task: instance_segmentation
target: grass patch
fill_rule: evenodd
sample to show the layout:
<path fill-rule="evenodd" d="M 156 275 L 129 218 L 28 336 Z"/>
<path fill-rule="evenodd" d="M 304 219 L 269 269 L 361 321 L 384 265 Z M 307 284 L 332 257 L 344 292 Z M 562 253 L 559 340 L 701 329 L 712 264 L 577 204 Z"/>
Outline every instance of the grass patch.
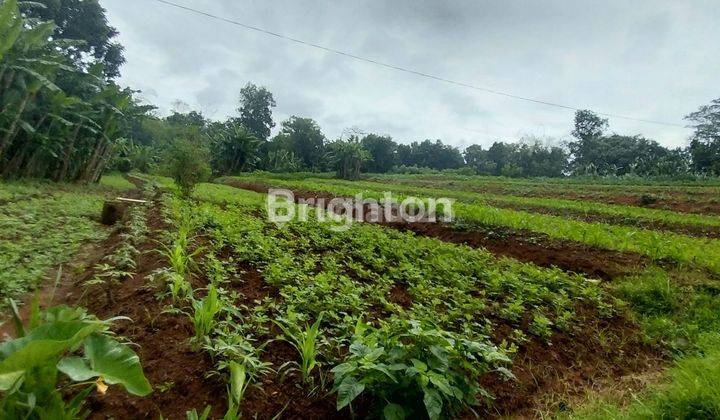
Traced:
<path fill-rule="evenodd" d="M 110 174 L 103 175 L 100 181 L 100 185 L 111 188 L 123 191 L 135 189 L 135 185 L 130 182 L 119 173 L 112 173 Z"/>
<path fill-rule="evenodd" d="M 667 381 L 652 388 L 624 408 L 615 403 L 601 399 L 593 400 L 568 418 L 575 419 L 720 419 L 720 335 L 716 333 L 704 338 L 696 355 L 681 359 L 669 370 Z"/>

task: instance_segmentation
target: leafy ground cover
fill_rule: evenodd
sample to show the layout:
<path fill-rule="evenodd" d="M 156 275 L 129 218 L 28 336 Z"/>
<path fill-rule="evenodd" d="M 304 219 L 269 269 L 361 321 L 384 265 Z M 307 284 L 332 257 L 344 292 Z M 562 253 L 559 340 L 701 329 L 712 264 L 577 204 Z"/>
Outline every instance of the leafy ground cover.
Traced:
<path fill-rule="evenodd" d="M 706 387 L 717 383 L 716 357 L 717 329 L 720 325 L 720 284 L 701 267 L 660 266 L 628 260 L 629 272 L 612 272 L 602 281 L 505 257 L 486 246 L 470 247 L 385 226 L 361 223 L 343 232 L 315 221 L 276 225 L 267 221 L 264 194 L 217 184 L 198 184 L 191 199 L 175 196 L 172 179 L 144 176 L 147 204 L 134 207 L 126 223 L 98 244 L 88 260 L 62 274 L 61 295 L 101 317 L 128 316 L 134 322 L 120 322 L 114 330 L 133 342 L 154 393 L 151 399 L 132 396 L 117 388 L 88 396 L 89 408 L 97 415 L 121 418 L 133 415 L 200 418 L 279 417 L 345 418 L 374 416 L 390 418 L 485 416 L 608 418 L 712 417 L 719 404 Z M 61 191 L 52 195 L 79 203 L 79 191 Z M 82 190 L 89 196 L 119 193 L 102 187 Z M 665 377 L 660 368 L 673 358 L 678 362 Z M 168 193 L 159 196 L 150 185 L 162 186 Z M 138 190 L 125 190 L 124 194 L 140 199 Z M 10 208 L 41 198 L 4 204 Z M 37 218 L 55 217 L 53 213 L 37 213 Z M 334 185 L 349 193 L 352 185 Z"/>
<path fill-rule="evenodd" d="M 23 292 L 34 289 L 45 277 L 49 270 L 71 257 L 84 242 L 102 240 L 107 234 L 107 230 L 98 222 L 103 200 L 118 193 L 117 187 L 121 185 L 127 189 L 127 184 L 118 182 L 119 176 L 105 177 L 101 187 L 61 186 L 37 182 L 0 184 L 0 195 L 6 196 L 8 201 L 0 207 L 0 299 L 19 296 Z"/>
<path fill-rule="evenodd" d="M 239 307 L 244 326 L 232 321 L 222 327 L 222 333 L 210 332 L 208 340 L 226 342 L 229 324 L 249 341 L 245 347 L 259 349 L 278 332 L 287 338 L 286 328 L 301 332 L 312 323 L 319 323 L 322 339 L 317 357 L 322 365 L 339 366 L 333 370 L 339 407 L 343 407 L 353 398 L 343 399 L 343 392 L 356 390 L 371 401 L 368 409 L 399 410 L 395 405 L 379 407 L 371 402 L 398 399 L 397 404 L 404 412 L 419 405 L 404 401 L 397 395 L 377 394 L 395 382 L 391 379 L 374 378 L 370 375 L 351 374 L 368 350 L 366 341 L 387 340 L 381 347 L 386 350 L 397 340 L 406 341 L 439 334 L 452 342 L 472 341 L 486 350 L 484 368 L 473 375 L 496 375 L 500 372 L 513 373 L 522 378 L 519 392 L 516 386 L 498 387 L 504 383 L 499 376 L 482 387 L 499 397 L 492 406 L 495 410 L 526 409 L 541 386 L 526 384 L 532 377 L 533 358 L 527 355 L 556 341 L 569 344 L 553 353 L 557 359 L 594 358 L 596 363 L 609 357 L 611 342 L 622 347 L 634 341 L 632 330 L 609 321 L 618 319 L 617 302 L 604 293 L 599 285 L 578 275 L 569 275 L 557 269 L 543 269 L 509 259 L 498 260 L 486 251 L 459 246 L 367 224 L 354 225 L 348 232 L 336 232 L 317 222 L 291 224 L 280 228 L 266 222 L 262 217 L 264 195 L 217 185 L 202 184 L 194 196 L 205 202 L 181 213 L 192 216 L 193 222 L 211 242 L 207 245 L 226 263 L 230 257 L 255 276 L 252 284 L 245 286 L 242 274 L 236 286 L 232 280 L 219 287 L 219 301 L 232 299 L 233 288 L 250 295 L 239 298 L 244 305 L 221 303 L 219 307 Z M 605 348 L 580 332 L 580 326 L 611 332 Z M 170 293 L 180 294 L 189 289 L 168 281 Z M 281 319 L 282 329 L 276 332 L 270 319 Z M 311 387 L 322 387 L 322 376 L 317 376 Z M 442 402 L 452 412 L 455 403 L 452 399 Z M 263 350 L 245 350 L 262 358 Z M 512 360 L 517 357 L 525 363 L 513 367 Z M 303 355 L 300 351 L 299 370 L 304 371 Z M 415 332 L 408 337 L 396 335 L 408 330 Z M 546 363 L 562 371 L 555 360 Z M 302 349 L 301 340 L 289 338 Z M 352 353 L 353 344 L 363 351 Z M 629 367 L 620 363 L 615 366 L 621 370 Z M 352 348 L 349 361 L 346 348 Z M 568 383 L 573 381 L 559 373 Z M 428 390 L 418 389 L 421 396 Z M 390 359 L 380 366 L 389 366 Z"/>
<path fill-rule="evenodd" d="M 598 248 L 645 255 L 656 261 L 670 261 L 676 264 L 700 267 L 716 274 L 720 273 L 720 242 L 711 239 L 695 238 L 668 232 L 662 232 L 598 223 L 591 223 L 567 219 L 561 217 L 499 208 L 480 203 L 471 204 L 458 202 L 453 207 L 457 225 L 467 225 L 496 226 L 541 234 L 554 238 L 590 245 Z M 292 181 L 272 180 L 268 185 L 308 191 L 314 191 L 342 197 L 351 197 L 360 192 L 366 198 L 383 199 L 383 192 L 379 189 L 369 190 L 361 186 L 341 185 L 330 182 L 312 181 Z M 231 182 L 238 181 L 241 186 L 244 178 L 227 178 Z M 402 193 L 396 200 L 403 200 Z"/>
<path fill-rule="evenodd" d="M 682 267 L 674 269 L 655 266 L 643 267 L 632 267 L 633 274 L 616 274 L 610 277 L 614 282 L 607 285 L 612 294 L 628 304 L 642 328 L 644 339 L 665 349 L 670 357 L 677 357 L 677 367 L 671 369 L 669 377 L 658 385 L 651 385 L 644 392 L 636 393 L 618 389 L 627 385 L 623 382 L 612 385 L 600 395 L 590 394 L 590 403 L 586 403 L 571 416 L 577 418 L 651 418 L 690 417 L 713 418 L 720 405 L 720 401 L 715 394 L 706 392 L 699 387 L 713 384 L 718 380 L 717 371 L 712 367 L 717 347 L 717 327 L 720 320 L 720 304 L 717 291 L 720 285 L 716 279 L 706 271 Z M 345 194 L 352 195 L 355 191 L 346 189 Z M 561 411 L 554 414 L 565 416 L 565 412 Z M 632 399 L 638 402 L 627 405 Z M 658 381 L 656 376 L 651 382 Z"/>

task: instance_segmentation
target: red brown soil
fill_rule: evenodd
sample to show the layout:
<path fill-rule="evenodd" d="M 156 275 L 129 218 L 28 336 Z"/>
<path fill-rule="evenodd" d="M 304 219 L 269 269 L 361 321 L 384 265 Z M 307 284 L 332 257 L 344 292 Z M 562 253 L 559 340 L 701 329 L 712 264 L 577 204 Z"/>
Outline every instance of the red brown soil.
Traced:
<path fill-rule="evenodd" d="M 401 306 L 404 308 L 409 308 L 412 304 L 412 298 L 405 287 L 399 284 L 396 284 L 390 289 L 389 293 L 388 300 Z"/>
<path fill-rule="evenodd" d="M 434 223 L 392 224 L 391 226 L 401 230 L 408 230 L 424 236 L 434 237 L 443 241 L 467 245 L 475 248 L 482 247 L 494 254 L 510 257 L 525 262 L 529 262 L 541 267 L 557 267 L 565 271 L 583 274 L 589 277 L 609 280 L 630 272 L 647 264 L 647 259 L 639 254 L 627 253 L 597 248 L 574 242 L 556 240 L 533 232 L 506 230 L 496 227 L 488 227 L 478 226 L 469 231 L 458 231 L 447 225 Z"/>
<path fill-rule="evenodd" d="M 382 225 L 405 231 L 411 231 L 419 235 L 437 238 L 446 242 L 462 244 L 477 248 L 482 247 L 497 255 L 511 257 L 524 262 L 529 262 L 542 267 L 556 267 L 569 272 L 580 273 L 590 277 L 608 280 L 630 272 L 648 263 L 647 258 L 638 254 L 608 250 L 589 246 L 577 242 L 557 240 L 535 232 L 512 230 L 494 226 L 474 226 L 466 231 L 461 231 L 448 224 L 421 222 L 412 223 L 390 222 L 381 221 Z M 324 192 L 295 190 L 295 200 L 317 198 L 331 199 L 337 197 Z M 228 185 L 239 188 L 265 193 L 268 189 L 267 185 L 243 183 L 231 181 Z"/>
<path fill-rule="evenodd" d="M 91 290 L 86 297 L 77 303 L 102 318 L 125 316 L 131 318 L 132 322 L 118 323 L 114 330 L 135 344 L 146 375 L 154 389 L 153 395 L 143 398 L 131 396 L 116 387 L 111 388 L 107 395 L 94 397 L 91 401 L 92 418 L 157 418 L 161 415 L 170 419 L 184 419 L 186 412 L 196 408 L 200 413 L 208 404 L 213 407 L 212 416 L 222 416 L 226 406 L 226 386 L 219 377 L 206 377 L 215 367 L 207 354 L 192 349 L 189 340 L 193 333 L 193 328 L 187 316 L 165 313 L 165 303 L 157 300 L 155 287 L 148 282 L 147 276 L 156 270 L 167 265 L 157 252 L 156 232 L 165 228 L 160 211 L 159 203 L 155 202 L 148 213 L 146 222 L 151 234 L 139 249 L 141 253 L 138 259 L 136 273 L 133 277 L 112 288 L 112 302 L 107 300 L 105 286 Z M 110 237 L 103 248 L 110 254 L 120 241 L 119 232 Z M 79 278 L 79 283 L 91 278 L 93 274 L 92 269 Z"/>
<path fill-rule="evenodd" d="M 483 377 L 481 382 L 495 397 L 488 415 L 503 417 L 509 415 L 513 418 L 538 418 L 538 411 L 553 412 L 566 408 L 570 401 L 586 394 L 589 390 L 619 383 L 623 378 L 638 372 L 654 371 L 667 363 L 659 350 L 644 343 L 639 328 L 625 316 L 619 315 L 609 319 L 599 318 L 594 310 L 578 308 L 578 315 L 581 320 L 571 333 L 555 332 L 550 339 L 550 345 L 538 339 L 531 339 L 522 345 L 513 359 L 512 371 L 517 380 L 507 381 L 499 374 L 495 373 Z M 499 341 L 511 332 L 511 328 L 501 320 L 497 320 L 494 339 Z M 629 384 L 624 385 L 640 388 L 645 384 Z"/>
<path fill-rule="evenodd" d="M 711 201 L 694 202 L 673 198 L 672 195 L 668 198 L 663 198 L 654 203 L 641 206 L 639 196 L 629 195 L 619 195 L 595 200 L 612 204 L 627 205 L 659 209 L 670 210 L 678 212 L 699 214 L 720 215 L 720 202 L 717 197 L 710 198 Z"/>

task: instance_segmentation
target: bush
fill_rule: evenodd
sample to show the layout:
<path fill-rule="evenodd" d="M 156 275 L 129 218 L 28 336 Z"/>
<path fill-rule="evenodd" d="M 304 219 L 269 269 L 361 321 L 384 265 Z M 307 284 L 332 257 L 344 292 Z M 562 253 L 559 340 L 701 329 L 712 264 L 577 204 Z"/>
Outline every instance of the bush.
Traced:
<path fill-rule="evenodd" d="M 173 178 L 181 193 L 185 196 L 190 196 L 196 184 L 204 181 L 208 179 L 210 175 L 209 157 L 206 150 L 190 141 L 186 140 L 178 140 L 173 144 L 169 150 L 167 159 L 168 165 L 168 175 Z"/>
<path fill-rule="evenodd" d="M 419 418 L 450 418 L 478 403 L 477 396 L 491 397 L 477 382 L 481 375 L 492 370 L 503 372 L 510 379 L 512 374 L 501 366 L 510 362 L 506 354 L 491 344 L 457 338 L 451 333 L 412 321 L 398 323 L 391 331 L 373 329 L 366 324 L 358 323 L 350 349 L 350 353 L 343 363 L 334 368 L 334 390 L 337 394 L 337 406 L 338 410 L 350 404 L 358 396 L 363 393 L 369 394 L 375 402 L 384 405 L 377 408 L 384 419 Z"/>

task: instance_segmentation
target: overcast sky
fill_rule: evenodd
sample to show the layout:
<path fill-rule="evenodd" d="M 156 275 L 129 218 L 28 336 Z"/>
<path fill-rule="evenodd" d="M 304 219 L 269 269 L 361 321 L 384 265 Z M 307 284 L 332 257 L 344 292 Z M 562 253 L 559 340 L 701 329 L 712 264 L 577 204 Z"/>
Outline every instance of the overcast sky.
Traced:
<path fill-rule="evenodd" d="M 327 47 L 454 80 L 509 93 L 602 112 L 683 124 L 683 116 L 720 95 L 720 4 L 717 0 L 663 1 L 612 0 L 592 1 L 456 1 L 406 0 L 366 1 L 172 0 L 177 3 Z M 490 94 L 372 65 L 242 28 L 148 0 L 101 0 L 127 51 L 120 83 L 143 91 L 142 96 L 166 114 L 178 100 L 216 120 L 234 114 L 239 90 L 249 81 L 269 88 L 278 103 L 273 115 L 277 124 L 293 114 L 317 119 L 327 137 L 336 138 L 348 127 L 389 135 L 403 143 L 435 137 L 462 148 L 473 143 L 489 145 L 495 140 L 516 140 L 525 135 L 568 138 L 574 112 Z M 685 145 L 691 130 L 610 118 L 610 130 L 624 134 L 643 134 L 669 146 Z"/>

